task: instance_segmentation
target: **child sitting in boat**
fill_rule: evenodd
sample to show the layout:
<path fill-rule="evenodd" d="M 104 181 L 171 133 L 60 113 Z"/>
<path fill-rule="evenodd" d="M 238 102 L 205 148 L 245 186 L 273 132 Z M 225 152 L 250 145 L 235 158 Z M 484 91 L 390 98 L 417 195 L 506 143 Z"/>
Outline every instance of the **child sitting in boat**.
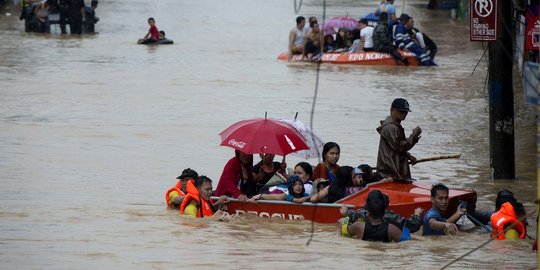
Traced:
<path fill-rule="evenodd" d="M 336 45 L 334 39 L 335 38 L 331 35 L 326 35 L 324 39 L 324 43 L 323 52 L 327 53 L 331 53 L 336 49 Z"/>
<path fill-rule="evenodd" d="M 248 201 L 253 202 L 257 200 L 283 200 L 296 203 L 302 203 L 310 199 L 310 195 L 305 192 L 304 185 L 302 181 L 298 176 L 294 175 L 289 178 L 287 183 L 288 189 L 288 193 L 261 194 L 255 195 Z"/>
<path fill-rule="evenodd" d="M 337 172 L 335 181 L 333 182 L 327 187 L 321 190 L 317 193 L 311 196 L 311 202 L 315 203 L 318 202 L 322 202 L 333 203 L 357 192 L 360 191 L 362 183 L 362 178 L 361 176 L 363 172 L 359 169 L 348 166 L 341 166 Z"/>

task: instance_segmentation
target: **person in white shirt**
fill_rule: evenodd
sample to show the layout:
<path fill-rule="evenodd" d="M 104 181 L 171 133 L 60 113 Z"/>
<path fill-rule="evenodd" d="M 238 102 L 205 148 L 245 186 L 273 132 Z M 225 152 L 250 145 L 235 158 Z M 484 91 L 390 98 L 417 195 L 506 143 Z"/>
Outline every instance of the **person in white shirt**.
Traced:
<path fill-rule="evenodd" d="M 360 46 L 360 51 L 374 51 L 373 44 L 373 32 L 374 28 L 367 23 L 369 22 L 365 19 L 361 19 L 358 24 L 360 29 L 360 41 L 361 39 Z"/>
<path fill-rule="evenodd" d="M 305 38 L 307 34 L 307 30 L 305 28 L 306 21 L 304 16 L 300 16 L 296 18 L 296 26 L 292 29 L 291 30 L 289 36 L 289 53 L 288 57 L 290 61 L 293 54 L 303 54 L 304 50 Z"/>

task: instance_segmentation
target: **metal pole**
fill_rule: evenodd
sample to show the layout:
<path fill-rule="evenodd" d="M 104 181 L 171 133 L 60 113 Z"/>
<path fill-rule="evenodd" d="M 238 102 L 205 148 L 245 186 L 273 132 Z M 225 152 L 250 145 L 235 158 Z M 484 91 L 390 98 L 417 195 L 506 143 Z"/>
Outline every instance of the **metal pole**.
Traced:
<path fill-rule="evenodd" d="M 514 126 L 514 109 L 513 82 L 512 78 L 513 74 L 513 52 L 511 19 L 512 11 L 512 6 L 511 1 L 501 0 L 497 0 L 498 23 L 498 37 L 497 41 L 489 44 L 489 65 L 488 69 L 489 73 L 488 89 L 489 93 L 490 139 L 490 165 L 493 179 L 515 179 Z"/>

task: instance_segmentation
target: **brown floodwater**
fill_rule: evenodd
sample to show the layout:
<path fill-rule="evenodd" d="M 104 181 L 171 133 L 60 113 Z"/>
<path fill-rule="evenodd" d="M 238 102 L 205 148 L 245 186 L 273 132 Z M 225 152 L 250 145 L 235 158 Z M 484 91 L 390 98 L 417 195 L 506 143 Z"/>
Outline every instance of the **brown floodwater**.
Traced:
<path fill-rule="evenodd" d="M 184 1 L 102 0 L 96 12 L 101 20 L 96 26 L 97 35 L 61 36 L 58 26 L 52 26 L 52 34 L 24 33 L 24 23 L 18 20 L 19 9 L 6 5 L 0 10 L 0 269 L 168 269 L 176 267 L 203 269 L 225 268 L 272 269 L 289 267 L 341 269 L 357 266 L 364 268 L 438 268 L 487 241 L 490 237 L 478 230 L 430 239 L 414 233 L 413 240 L 397 244 L 371 243 L 340 237 L 334 225 L 315 224 L 313 236 L 310 222 L 293 222 L 245 217 L 227 223 L 185 219 L 175 211 L 165 209 L 164 195 L 182 169 L 190 167 L 218 182 L 222 167 L 234 153 L 231 149 L 219 146 L 219 132 L 238 120 L 260 117 L 292 118 L 297 111 L 299 120 L 309 124 L 316 79 L 316 66 L 276 61 L 278 54 L 286 50 L 288 31 L 295 25 L 293 1 L 278 0 Z M 510 187 L 530 212 L 535 211 L 536 185 L 536 109 L 525 104 L 519 94 L 516 98 L 516 181 L 495 181 L 490 178 L 488 117 L 485 83 L 487 64 L 484 58 L 473 72 L 483 53 L 483 44 L 469 42 L 467 22 L 450 19 L 449 11 L 423 10 L 424 3 L 407 1 L 405 11 L 415 18 L 416 25 L 438 43 L 437 68 L 393 67 L 321 66 L 319 87 L 313 119 L 314 130 L 326 141 L 336 141 L 341 147 L 340 165 L 375 164 L 379 137 L 374 128 L 388 115 L 390 102 L 397 97 L 408 98 L 412 111 L 403 123 L 407 133 L 417 125 L 423 128 L 422 139 L 410 153 L 419 158 L 451 153 L 463 153 L 460 159 L 421 163 L 412 168 L 412 176 L 425 183 L 442 183 L 454 188 L 473 188 L 477 190 L 479 208 L 492 209 L 497 190 Z M 536 254 L 531 251 L 531 240 L 514 242 L 492 242 L 452 265 L 453 269 L 528 269 L 537 267 Z M 374 10 L 378 1 L 328 1 L 326 16 L 348 15 L 358 17 Z M 175 44 L 166 46 L 144 46 L 135 44 L 147 31 L 147 18 L 152 16 Z M 305 0 L 300 10 L 300 15 L 322 17 L 322 1 Z M 536 237 L 535 218 L 530 218 L 529 235 Z M 302 160 L 291 155 L 287 160 L 290 167 Z M 402 1 L 396 1 L 397 9 L 401 13 Z"/>

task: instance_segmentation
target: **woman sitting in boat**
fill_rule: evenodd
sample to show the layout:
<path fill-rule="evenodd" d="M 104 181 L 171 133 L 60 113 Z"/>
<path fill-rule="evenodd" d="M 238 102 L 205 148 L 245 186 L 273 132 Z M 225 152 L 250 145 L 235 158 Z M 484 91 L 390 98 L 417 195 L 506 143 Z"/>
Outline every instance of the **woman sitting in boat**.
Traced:
<path fill-rule="evenodd" d="M 348 29 L 344 28 L 340 28 L 336 36 L 336 48 L 335 52 L 345 52 L 351 45 L 352 44 L 350 40 L 350 33 Z"/>
<path fill-rule="evenodd" d="M 310 196 L 305 190 L 303 182 L 298 176 L 294 175 L 289 178 L 287 183 L 288 189 L 288 193 L 270 194 L 259 194 L 252 197 L 250 201 L 253 202 L 260 199 L 267 200 L 283 200 L 296 203 L 302 203 L 309 200 Z"/>
<path fill-rule="evenodd" d="M 294 168 L 294 176 L 298 177 L 302 180 L 303 186 L 304 184 L 305 193 L 311 194 L 313 189 L 313 183 L 311 179 L 312 171 L 312 167 L 309 163 L 305 162 L 299 162 Z M 269 188 L 270 194 L 281 194 L 283 193 L 288 194 L 289 190 L 286 182 Z"/>
<path fill-rule="evenodd" d="M 311 194 L 313 185 L 312 178 L 313 169 L 311 165 L 312 164 L 310 164 L 306 162 L 299 162 L 294 168 L 294 175 L 298 176 L 302 181 L 304 186 L 305 192 L 309 194 Z"/>
<path fill-rule="evenodd" d="M 314 203 L 318 202 L 322 202 L 333 203 L 345 197 L 353 194 L 360 191 L 362 182 L 362 170 L 348 166 L 344 166 L 339 168 L 336 176 L 336 180 L 328 186 L 317 193 L 312 195 L 310 200 Z"/>
<path fill-rule="evenodd" d="M 321 178 L 324 179 L 329 180 L 332 182 L 335 180 L 337 172 L 340 166 L 336 163 L 339 161 L 340 153 L 340 148 L 338 144 L 334 142 L 328 142 L 323 146 L 322 157 L 323 161 L 314 168 L 312 178 L 317 179 Z"/>
<path fill-rule="evenodd" d="M 180 214 L 197 218 L 208 217 L 215 217 L 221 219 L 228 217 L 228 213 L 218 210 L 219 207 L 228 201 L 228 197 L 224 195 L 222 196 L 213 204 L 210 198 L 212 191 L 212 180 L 205 176 L 200 176 L 195 179 L 195 181 L 191 180 L 187 183 L 186 189 L 188 194 L 187 194 L 180 207 Z"/>
<path fill-rule="evenodd" d="M 228 161 L 224 168 L 215 192 L 216 196 L 226 195 L 230 197 L 236 198 L 244 203 L 248 198 L 245 194 L 245 185 L 253 180 L 252 168 L 253 160 L 253 155 L 243 153 L 235 149 L 235 156 Z"/>

